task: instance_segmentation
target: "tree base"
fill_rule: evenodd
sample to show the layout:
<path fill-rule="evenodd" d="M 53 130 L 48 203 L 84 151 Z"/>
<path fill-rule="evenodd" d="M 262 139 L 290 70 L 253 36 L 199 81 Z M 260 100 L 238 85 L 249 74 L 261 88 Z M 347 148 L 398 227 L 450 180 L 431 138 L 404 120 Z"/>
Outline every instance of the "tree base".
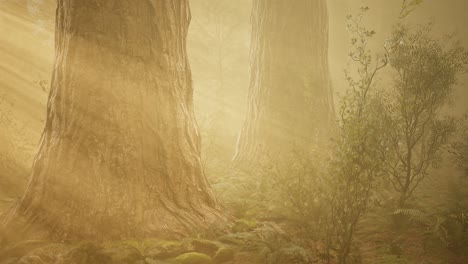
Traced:
<path fill-rule="evenodd" d="M 207 207 L 197 212 L 189 212 L 184 210 L 174 211 L 170 213 L 154 212 L 150 221 L 130 224 L 119 221 L 111 221 L 107 222 L 109 226 L 105 226 L 106 221 L 104 219 L 92 221 L 92 219 L 86 216 L 76 217 L 76 221 L 64 222 L 63 219 L 55 219 L 36 210 L 29 211 L 24 209 L 20 206 L 16 205 L 9 210 L 0 220 L 0 248 L 26 240 L 43 241 L 54 241 L 58 242 L 71 241 L 78 241 L 82 240 L 99 242 L 115 240 L 156 238 L 172 240 L 201 234 L 205 237 L 215 237 L 228 232 L 231 228 L 231 219 L 216 209 Z M 205 212 L 202 218 L 200 211 Z"/>

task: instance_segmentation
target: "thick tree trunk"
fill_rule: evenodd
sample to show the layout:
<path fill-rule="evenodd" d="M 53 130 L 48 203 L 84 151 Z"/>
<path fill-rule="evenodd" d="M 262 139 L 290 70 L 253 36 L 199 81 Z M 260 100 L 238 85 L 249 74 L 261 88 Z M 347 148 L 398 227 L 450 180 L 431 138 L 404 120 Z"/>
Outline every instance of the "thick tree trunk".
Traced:
<path fill-rule="evenodd" d="M 26 192 L 15 212 L 2 223 L 8 227 L 14 217 L 22 216 L 29 223 L 44 226 L 59 238 L 78 237 L 92 239 L 99 239 L 148 236 L 171 236 L 208 228 L 209 224 L 225 218 L 218 210 L 217 202 L 204 175 L 200 158 L 200 141 L 193 110 L 191 74 L 186 52 L 186 39 L 190 16 L 188 0 L 115 0 L 111 1 L 89 0 L 58 0 L 56 35 L 56 61 L 47 112 L 47 122 L 33 168 L 32 177 Z"/>
<path fill-rule="evenodd" d="M 296 148 L 308 149 L 327 134 L 334 113 L 329 75 L 328 56 L 328 20 L 326 0 L 253 0 L 251 58 L 251 76 L 249 92 L 249 102 L 247 116 L 240 134 L 236 153 L 234 159 L 235 164 L 242 163 L 251 163 L 261 156 L 267 155 L 276 156 L 280 153 L 287 153 Z"/>

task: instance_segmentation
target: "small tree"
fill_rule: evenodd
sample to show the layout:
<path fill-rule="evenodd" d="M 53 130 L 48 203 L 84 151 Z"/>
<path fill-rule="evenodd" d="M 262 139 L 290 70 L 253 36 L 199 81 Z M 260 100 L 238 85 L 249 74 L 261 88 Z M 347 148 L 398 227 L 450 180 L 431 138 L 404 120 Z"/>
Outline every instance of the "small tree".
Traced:
<path fill-rule="evenodd" d="M 431 36 L 432 23 L 412 32 L 402 25 L 397 26 L 393 34 L 394 44 L 389 56 L 391 68 L 395 71 L 393 85 L 385 99 L 386 110 L 383 116 L 389 124 L 387 131 L 389 143 L 385 150 L 386 154 L 386 171 L 394 188 L 399 194 L 398 206 L 403 208 L 420 183 L 427 176 L 430 165 L 435 165 L 440 161 L 442 147 L 446 144 L 449 137 L 454 131 L 454 118 L 442 117 L 442 110 L 449 102 L 452 96 L 453 88 L 456 84 L 458 75 L 463 71 L 468 57 L 463 47 L 457 42 L 451 47 L 447 47 L 446 42 L 450 40 L 450 36 L 439 41 Z"/>
<path fill-rule="evenodd" d="M 383 125 L 382 120 L 378 115 L 381 111 L 381 106 L 378 102 L 378 97 L 374 86 L 377 74 L 388 64 L 387 54 L 373 56 L 367 46 L 370 39 L 374 36 L 375 32 L 366 28 L 362 24 L 363 15 L 370 9 L 365 6 L 357 16 L 348 15 L 348 30 L 351 35 L 351 51 L 349 57 L 355 64 L 356 72 L 346 71 L 346 76 L 350 87 L 342 98 L 339 113 L 340 135 L 336 145 L 330 171 L 330 180 L 329 184 L 330 194 L 329 200 L 331 211 L 330 215 L 329 242 L 329 247 L 332 243 L 337 244 L 339 263 L 347 263 L 356 227 L 361 217 L 366 213 L 375 183 L 376 178 L 382 174 L 383 157 L 378 148 L 383 140 Z"/>

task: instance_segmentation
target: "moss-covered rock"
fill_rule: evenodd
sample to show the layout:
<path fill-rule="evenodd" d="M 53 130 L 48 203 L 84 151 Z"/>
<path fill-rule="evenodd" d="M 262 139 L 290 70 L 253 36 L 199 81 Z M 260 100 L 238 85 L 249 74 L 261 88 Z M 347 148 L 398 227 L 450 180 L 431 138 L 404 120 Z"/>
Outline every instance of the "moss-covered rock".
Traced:
<path fill-rule="evenodd" d="M 44 264 L 49 263 L 42 260 L 41 257 L 33 255 L 29 255 L 21 258 L 17 263 L 18 264 Z"/>
<path fill-rule="evenodd" d="M 218 243 L 213 241 L 200 239 L 195 239 L 192 241 L 192 245 L 194 249 L 194 251 L 201 253 L 208 254 L 206 255 L 213 256 L 218 251 L 219 247 Z"/>
<path fill-rule="evenodd" d="M 242 233 L 227 234 L 216 239 L 224 244 L 228 244 L 234 246 L 240 246 L 244 245 L 249 241 L 256 239 L 255 234 L 251 232 L 244 232 Z"/>
<path fill-rule="evenodd" d="M 235 233 L 250 231 L 254 229 L 257 225 L 258 224 L 256 220 L 240 219 L 233 224 L 232 231 Z"/>
<path fill-rule="evenodd" d="M 205 254 L 196 252 L 190 252 L 178 256 L 175 259 L 176 262 L 182 264 L 210 264 L 213 262 L 212 261 L 211 257 Z"/>
<path fill-rule="evenodd" d="M 161 260 L 156 260 L 148 258 L 145 259 L 145 264 L 171 264 L 174 262 L 170 263 L 172 262 L 168 262 Z"/>
<path fill-rule="evenodd" d="M 223 263 L 232 260 L 234 256 L 235 252 L 235 251 L 233 248 L 229 247 L 223 247 L 219 248 L 215 255 L 213 259 L 214 263 L 218 264 L 219 263 Z"/>
<path fill-rule="evenodd" d="M 118 245 L 113 247 L 109 247 L 102 250 L 101 249 L 101 253 L 107 256 L 111 259 L 111 263 L 116 264 L 132 264 L 144 259 L 138 249 L 130 245 L 124 244 L 120 245 Z"/>
<path fill-rule="evenodd" d="M 55 263 L 59 260 L 59 256 L 62 255 L 66 254 L 70 249 L 70 245 L 69 245 L 57 243 L 55 244 L 50 244 L 36 249 L 32 251 L 20 259 L 24 262 L 29 263 L 41 262 L 48 263 Z M 40 259 L 40 261 L 36 260 Z"/>
<path fill-rule="evenodd" d="M 258 254 L 258 252 L 246 251 L 248 252 L 239 252 L 241 251 L 237 252 L 236 253 L 233 260 L 228 263 L 234 263 L 251 264 L 268 263 L 264 255 Z M 292 264 L 290 263 L 280 263 L 283 264 Z M 213 264 L 217 264 L 219 263 L 215 263 Z"/>
<path fill-rule="evenodd" d="M 7 247 L 3 249 L 0 249 L 0 261 L 3 260 L 11 258 L 20 258 L 28 254 L 32 251 L 38 248 L 45 246 L 48 242 L 44 241 L 34 240 L 26 240 L 28 241 L 23 241 L 11 246 Z"/>
<path fill-rule="evenodd" d="M 112 264 L 112 258 L 102 252 L 102 247 L 90 242 L 84 242 L 76 246 L 58 260 L 56 264 Z"/>
<path fill-rule="evenodd" d="M 147 251 L 146 250 L 145 257 L 152 259 L 167 259 L 176 257 L 180 255 L 194 250 L 192 246 L 188 241 L 166 241 L 160 240 L 162 241 L 155 241 Z"/>

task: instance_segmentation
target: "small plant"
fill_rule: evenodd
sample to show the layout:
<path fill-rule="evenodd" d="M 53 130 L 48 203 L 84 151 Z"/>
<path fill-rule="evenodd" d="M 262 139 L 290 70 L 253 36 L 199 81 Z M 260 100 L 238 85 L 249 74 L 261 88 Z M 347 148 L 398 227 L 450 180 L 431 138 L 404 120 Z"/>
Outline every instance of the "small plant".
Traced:
<path fill-rule="evenodd" d="M 322 232 L 327 206 L 324 199 L 324 187 L 323 178 L 325 171 L 325 165 L 323 159 L 313 152 L 309 153 L 302 152 L 295 150 L 282 160 L 278 160 L 275 162 L 269 162 L 263 166 L 263 173 L 267 183 L 265 197 L 267 198 L 269 210 L 275 215 L 286 219 L 301 230 L 299 234 L 305 239 L 318 238 Z"/>
<path fill-rule="evenodd" d="M 261 227 L 256 229 L 255 232 L 258 238 L 252 241 L 256 246 L 262 256 L 264 255 L 265 263 L 270 264 L 281 264 L 286 263 L 303 264 L 312 263 L 312 257 L 311 252 L 302 246 L 301 243 L 292 239 L 278 226 L 272 223 L 266 223 Z"/>
<path fill-rule="evenodd" d="M 389 124 L 386 130 L 388 145 L 384 145 L 386 172 L 394 188 L 399 194 L 398 207 L 403 208 L 418 186 L 427 177 L 430 166 L 437 166 L 441 160 L 443 147 L 447 144 L 450 137 L 455 131 L 455 118 L 442 116 L 441 111 L 449 103 L 453 93 L 453 88 L 457 81 L 458 75 L 464 71 L 465 65 L 468 61 L 468 54 L 462 46 L 457 42 L 451 47 L 446 47 L 451 38 L 439 40 L 435 39 L 431 36 L 432 23 L 415 31 L 411 31 L 399 24 L 393 34 L 393 47 L 389 52 L 389 62 L 394 74 L 394 82 L 384 102 L 386 107 L 381 117 Z"/>
<path fill-rule="evenodd" d="M 376 183 L 376 179 L 382 174 L 383 157 L 378 148 L 384 140 L 383 135 L 383 125 L 378 115 L 381 111 L 376 91 L 374 86 L 377 74 L 388 65 L 388 54 L 378 55 L 374 58 L 367 46 L 370 39 L 375 35 L 374 31 L 368 29 L 362 25 L 364 14 L 370 9 L 364 6 L 357 16 L 348 15 L 348 30 L 351 34 L 351 50 L 349 56 L 350 60 L 354 62 L 355 71 L 346 71 L 346 77 L 350 87 L 341 99 L 339 114 L 340 137 L 336 141 L 327 184 L 329 192 L 328 199 L 330 210 L 328 217 L 327 239 L 329 252 L 333 244 L 337 247 L 339 263 L 348 263 L 357 224 L 363 215 L 367 212 Z"/>

